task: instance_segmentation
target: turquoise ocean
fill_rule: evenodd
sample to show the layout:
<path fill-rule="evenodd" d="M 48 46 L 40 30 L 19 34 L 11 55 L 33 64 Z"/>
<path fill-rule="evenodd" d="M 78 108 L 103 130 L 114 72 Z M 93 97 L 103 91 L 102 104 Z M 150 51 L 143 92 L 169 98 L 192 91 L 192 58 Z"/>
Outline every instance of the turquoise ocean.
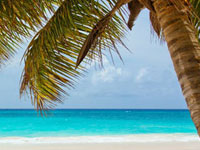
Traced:
<path fill-rule="evenodd" d="M 194 125 L 192 121 L 188 110 L 128 110 L 130 109 L 122 110 L 107 110 L 83 109 L 85 110 L 77 109 L 68 109 L 50 110 L 47 115 L 48 116 L 43 117 L 34 110 L 8 110 L 4 109 L 0 111 L 0 139 L 6 139 L 12 137 L 19 137 L 27 139 L 34 138 L 56 137 L 63 138 L 75 138 L 74 140 L 79 137 L 99 137 L 99 140 L 110 140 L 104 138 L 113 137 L 125 137 L 120 140 L 129 140 L 134 138 L 139 137 L 143 139 L 147 138 L 150 134 L 152 139 L 152 135 L 156 136 L 157 140 L 164 137 L 175 139 L 179 136 L 184 140 L 192 140 L 196 139 L 196 130 Z"/>

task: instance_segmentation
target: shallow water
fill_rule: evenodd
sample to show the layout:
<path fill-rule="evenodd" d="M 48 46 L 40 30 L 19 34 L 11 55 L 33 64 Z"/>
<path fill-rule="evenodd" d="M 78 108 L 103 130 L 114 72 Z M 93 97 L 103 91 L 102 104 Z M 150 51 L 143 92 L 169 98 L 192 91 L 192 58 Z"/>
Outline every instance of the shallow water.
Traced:
<path fill-rule="evenodd" d="M 42 117 L 38 115 L 36 111 L 32 110 L 0 110 L 0 137 L 54 137 L 95 136 L 114 136 L 118 135 L 149 134 L 176 134 L 180 135 L 184 134 L 191 135 L 197 133 L 193 123 L 187 110 L 56 110 L 50 111 L 47 117 Z"/>

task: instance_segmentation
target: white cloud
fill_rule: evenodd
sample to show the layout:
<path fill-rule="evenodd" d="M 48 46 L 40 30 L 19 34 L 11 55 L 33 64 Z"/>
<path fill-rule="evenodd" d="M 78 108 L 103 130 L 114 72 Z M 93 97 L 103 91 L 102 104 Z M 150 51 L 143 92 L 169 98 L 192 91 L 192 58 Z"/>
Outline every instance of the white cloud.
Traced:
<path fill-rule="evenodd" d="M 140 82 L 148 73 L 148 72 L 147 68 L 141 68 L 136 76 L 135 80 L 136 82 Z"/>
<path fill-rule="evenodd" d="M 109 63 L 109 62 L 104 56 L 103 60 L 104 64 L 104 68 L 103 69 L 99 71 L 95 71 L 92 76 L 92 83 L 94 84 L 98 82 L 112 82 L 118 78 L 118 77 L 122 77 L 121 76 L 126 74 L 121 67 L 116 67 Z"/>

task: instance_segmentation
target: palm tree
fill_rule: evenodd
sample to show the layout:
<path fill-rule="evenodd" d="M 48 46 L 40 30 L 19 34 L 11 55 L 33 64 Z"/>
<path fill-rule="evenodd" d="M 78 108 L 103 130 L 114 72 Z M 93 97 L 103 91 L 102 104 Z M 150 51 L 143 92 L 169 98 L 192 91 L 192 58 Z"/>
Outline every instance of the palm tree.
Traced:
<path fill-rule="evenodd" d="M 23 57 L 25 64 L 21 79 L 21 86 L 20 91 L 21 95 L 26 94 L 30 95 L 33 104 L 39 109 L 45 109 L 54 106 L 56 102 L 62 102 L 62 98 L 65 93 L 64 87 L 72 88 L 75 81 L 83 74 L 86 69 L 80 65 L 81 62 L 90 63 L 92 59 L 102 61 L 103 50 L 115 51 L 119 54 L 117 47 L 118 43 L 126 47 L 121 40 L 127 31 L 126 25 L 131 29 L 140 11 L 145 8 L 149 9 L 151 23 L 153 28 L 159 37 L 167 42 L 170 54 L 184 95 L 194 123 L 197 129 L 200 136 L 200 52 L 200 0 L 85 0 L 23 0 L 19 1 L 9 0 L 1 0 L 0 5 L 0 64 L 5 64 L 6 61 L 15 54 L 15 50 L 25 39 L 30 37 L 35 34 L 28 46 Z M 128 25 L 126 23 L 126 16 L 129 15 Z"/>
<path fill-rule="evenodd" d="M 131 29 L 134 21 L 140 12 L 145 7 L 149 9 L 150 13 L 150 19 L 153 27 L 158 36 L 158 37 L 162 37 L 166 40 L 168 47 L 174 66 L 175 70 L 189 109 L 193 121 L 197 129 L 199 136 L 200 134 L 200 44 L 198 40 L 199 36 L 200 26 L 200 1 L 191 1 L 191 3 L 186 0 L 134 0 L 130 1 L 126 0 L 118 0 L 116 4 L 110 12 L 103 18 L 99 21 L 90 33 L 84 43 L 79 54 L 77 62 L 77 67 L 87 54 L 91 47 L 95 42 L 95 40 L 101 36 L 100 34 L 103 32 L 114 14 L 120 7 L 128 2 L 130 13 L 128 25 L 129 29 Z M 191 5 L 194 4 L 194 7 Z"/>

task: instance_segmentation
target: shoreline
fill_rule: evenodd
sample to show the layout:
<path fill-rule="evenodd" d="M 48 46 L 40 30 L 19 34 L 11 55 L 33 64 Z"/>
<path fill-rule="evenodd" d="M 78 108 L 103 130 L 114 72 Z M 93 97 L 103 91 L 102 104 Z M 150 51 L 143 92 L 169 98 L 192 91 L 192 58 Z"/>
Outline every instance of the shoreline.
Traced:
<path fill-rule="evenodd" d="M 108 135 L 80 136 L 73 136 L 53 137 L 0 137 L 0 144 L 51 144 L 91 144 L 95 143 L 99 144 L 106 143 L 156 143 L 160 142 L 164 143 L 175 142 L 183 142 L 181 143 L 188 142 L 199 142 L 200 144 L 200 140 L 197 134 L 185 133 L 186 134 L 179 133 L 175 133 L 177 134 L 140 134 L 120 135 Z"/>
<path fill-rule="evenodd" d="M 194 134 L 183 134 L 177 133 L 179 134 L 137 134 L 133 135 L 101 136 L 80 136 L 58 137 L 33 137 L 29 138 L 25 137 L 0 137 L 0 150 L 134 150 L 190 150 L 198 150 L 200 147 L 200 141 L 198 135 Z"/>

